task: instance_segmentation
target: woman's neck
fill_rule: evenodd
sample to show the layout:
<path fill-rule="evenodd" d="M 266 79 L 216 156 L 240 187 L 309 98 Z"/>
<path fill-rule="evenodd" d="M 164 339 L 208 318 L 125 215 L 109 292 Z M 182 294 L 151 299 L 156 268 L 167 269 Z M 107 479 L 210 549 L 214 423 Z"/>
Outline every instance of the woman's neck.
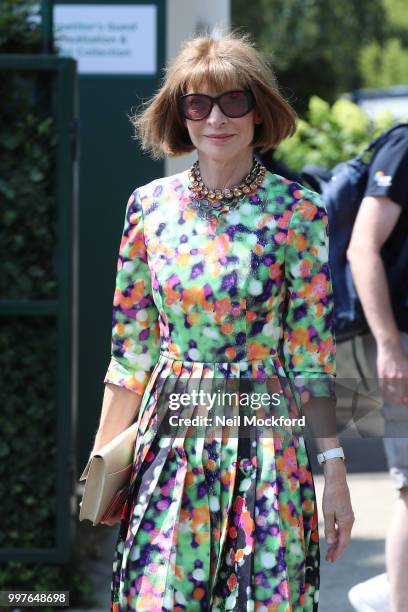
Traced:
<path fill-rule="evenodd" d="M 203 155 L 198 155 L 201 176 L 205 186 L 210 190 L 219 189 L 223 189 L 233 187 L 239 184 L 249 173 L 253 165 L 253 151 L 249 149 L 248 153 L 243 154 L 241 153 L 239 157 L 227 160 L 215 160 Z"/>

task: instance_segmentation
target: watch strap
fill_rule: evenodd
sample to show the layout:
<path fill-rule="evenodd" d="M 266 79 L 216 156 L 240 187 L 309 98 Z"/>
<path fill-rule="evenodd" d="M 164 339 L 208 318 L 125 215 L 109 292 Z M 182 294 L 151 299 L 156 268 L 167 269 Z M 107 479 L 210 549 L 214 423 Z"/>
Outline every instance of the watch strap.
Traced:
<path fill-rule="evenodd" d="M 336 458 L 342 458 L 344 462 L 345 458 L 344 452 L 342 447 L 337 447 L 335 448 L 329 449 L 320 453 L 317 454 L 317 457 L 319 464 L 323 464 L 328 460 Z"/>

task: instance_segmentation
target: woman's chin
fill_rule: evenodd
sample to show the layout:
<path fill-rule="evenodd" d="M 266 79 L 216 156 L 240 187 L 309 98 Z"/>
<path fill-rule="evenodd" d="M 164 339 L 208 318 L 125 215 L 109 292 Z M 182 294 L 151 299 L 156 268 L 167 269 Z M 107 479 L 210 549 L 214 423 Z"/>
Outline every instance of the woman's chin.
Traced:
<path fill-rule="evenodd" d="M 202 149 L 198 149 L 199 156 L 203 156 L 215 161 L 221 161 L 225 162 L 229 159 L 235 159 L 243 155 L 247 152 L 247 149 L 239 150 L 235 147 L 231 147 L 226 143 L 216 143 L 209 146 L 203 147 Z"/>

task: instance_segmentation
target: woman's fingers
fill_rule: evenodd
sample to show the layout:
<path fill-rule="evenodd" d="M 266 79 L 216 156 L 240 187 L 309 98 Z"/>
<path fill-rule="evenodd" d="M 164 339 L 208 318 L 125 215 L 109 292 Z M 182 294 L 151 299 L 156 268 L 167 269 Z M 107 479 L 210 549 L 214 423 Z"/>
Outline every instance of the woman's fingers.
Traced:
<path fill-rule="evenodd" d="M 338 533 L 336 529 L 335 520 L 335 516 L 334 512 L 327 512 L 327 510 L 324 514 L 324 526 L 326 543 L 330 546 L 326 555 L 326 560 L 328 561 L 330 560 L 337 545 Z"/>
<path fill-rule="evenodd" d="M 328 545 L 332 544 L 336 541 L 337 537 L 335 522 L 335 516 L 334 512 L 329 512 L 325 511 L 324 514 L 324 522 L 325 538 Z"/>
<path fill-rule="evenodd" d="M 344 553 L 350 542 L 351 534 L 351 526 L 343 526 L 345 525 L 339 527 L 339 535 L 336 547 L 333 552 L 333 562 L 336 562 L 342 555 Z"/>
<path fill-rule="evenodd" d="M 325 559 L 334 563 L 340 558 L 347 548 L 350 542 L 352 527 L 354 523 L 354 515 L 352 512 L 336 520 L 337 526 L 335 539 L 329 548 Z"/>
<path fill-rule="evenodd" d="M 326 556 L 326 560 L 334 563 L 339 559 L 349 545 L 351 536 L 351 532 L 354 521 L 354 515 L 351 503 L 350 495 L 344 473 L 340 476 L 338 472 L 340 468 L 332 465 L 330 474 L 327 468 L 325 475 L 325 486 L 323 494 L 323 502 L 322 506 L 324 519 L 325 538 L 329 547 Z"/>

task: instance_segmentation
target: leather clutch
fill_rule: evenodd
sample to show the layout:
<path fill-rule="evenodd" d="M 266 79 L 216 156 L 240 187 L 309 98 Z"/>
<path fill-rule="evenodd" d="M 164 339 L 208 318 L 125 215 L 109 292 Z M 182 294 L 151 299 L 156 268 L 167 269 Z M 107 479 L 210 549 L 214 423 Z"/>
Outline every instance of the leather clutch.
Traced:
<path fill-rule="evenodd" d="M 129 488 L 129 483 L 132 469 L 134 444 L 139 423 L 134 423 L 90 457 L 86 466 L 79 480 L 86 480 L 80 511 L 79 520 L 90 520 L 94 526 L 101 522 L 102 520 L 114 515 L 124 502 Z"/>

